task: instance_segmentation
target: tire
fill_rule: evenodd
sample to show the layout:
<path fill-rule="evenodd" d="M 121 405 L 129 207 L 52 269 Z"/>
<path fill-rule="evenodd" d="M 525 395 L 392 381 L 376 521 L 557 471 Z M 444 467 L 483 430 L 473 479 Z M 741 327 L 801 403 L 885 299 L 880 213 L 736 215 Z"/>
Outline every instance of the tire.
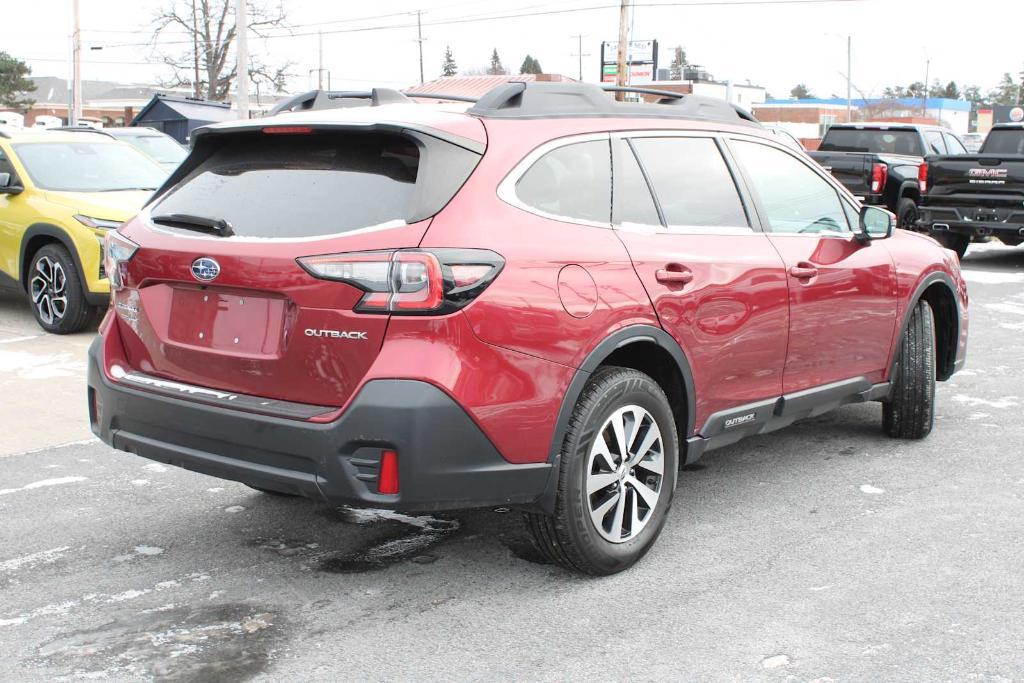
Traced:
<path fill-rule="evenodd" d="M 897 207 L 897 227 L 908 230 L 912 230 L 916 229 L 915 224 L 918 218 L 918 211 L 917 206 L 913 199 L 909 198 L 904 198 L 899 200 Z"/>
<path fill-rule="evenodd" d="M 55 334 L 69 334 L 80 331 L 96 321 L 100 309 L 89 304 L 86 300 L 80 275 L 70 254 L 63 245 L 50 243 L 42 247 L 33 255 L 27 276 L 27 288 L 31 303 L 33 315 L 38 323 L 45 331 Z"/>
<path fill-rule="evenodd" d="M 883 405 L 883 430 L 890 437 L 902 439 L 921 439 L 927 436 L 932 429 L 934 420 L 935 371 L 935 337 L 933 311 L 926 301 L 918 301 L 908 325 L 901 339 L 896 364 L 893 372 L 890 398 Z"/>
<path fill-rule="evenodd" d="M 968 249 L 970 242 L 969 236 L 952 233 L 940 233 L 935 236 L 942 246 L 955 252 L 959 259 L 963 259 Z"/>
<path fill-rule="evenodd" d="M 526 513 L 526 521 L 540 552 L 547 560 L 574 571 L 592 575 L 610 575 L 627 569 L 645 555 L 660 534 L 672 502 L 678 470 L 678 438 L 672 409 L 660 386 L 645 374 L 628 368 L 604 367 L 595 372 L 585 387 L 573 411 L 560 456 L 555 510 L 552 515 Z M 634 436 L 626 450 L 631 456 L 624 465 L 615 427 L 618 420 L 627 441 Z M 599 447 L 598 443 L 608 444 L 607 450 Z M 646 449 L 649 438 L 656 440 Z"/>

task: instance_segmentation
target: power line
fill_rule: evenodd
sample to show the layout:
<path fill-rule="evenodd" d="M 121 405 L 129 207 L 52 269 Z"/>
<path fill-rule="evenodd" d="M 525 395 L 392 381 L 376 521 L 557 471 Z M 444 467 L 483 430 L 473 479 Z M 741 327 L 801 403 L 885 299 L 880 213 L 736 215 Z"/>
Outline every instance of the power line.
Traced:
<path fill-rule="evenodd" d="M 656 8 L 710 6 L 717 7 L 832 4 L 862 3 L 868 0 L 737 0 L 729 2 L 718 2 L 711 0 L 691 0 L 681 2 L 637 3 L 630 6 Z M 441 26 L 504 20 L 511 19 L 568 14 L 620 8 L 619 4 L 605 4 L 582 7 L 548 10 L 510 14 L 438 20 L 422 22 L 422 26 Z M 324 35 L 346 34 L 418 27 L 416 23 L 402 23 L 323 31 Z M 319 32 L 294 32 L 277 34 L 269 33 L 259 37 L 265 40 L 284 38 L 298 38 L 314 36 Z M 103 48 L 136 47 L 152 47 L 154 43 L 127 43 L 104 45 Z M 167 41 L 159 45 L 181 45 L 192 44 L 188 41 Z"/>

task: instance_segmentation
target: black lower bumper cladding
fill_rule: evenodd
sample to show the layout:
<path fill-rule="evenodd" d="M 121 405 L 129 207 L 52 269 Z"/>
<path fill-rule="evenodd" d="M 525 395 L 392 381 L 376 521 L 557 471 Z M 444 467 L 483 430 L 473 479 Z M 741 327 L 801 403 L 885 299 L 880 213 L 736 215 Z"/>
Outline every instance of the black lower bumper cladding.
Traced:
<path fill-rule="evenodd" d="M 505 460 L 463 409 L 445 393 L 429 383 L 409 380 L 375 380 L 367 383 L 339 419 L 325 424 L 247 412 L 160 394 L 110 381 L 102 372 L 102 342 L 98 337 L 89 349 L 88 385 L 92 430 L 114 448 L 194 471 L 271 490 L 297 494 L 329 503 L 412 511 L 430 511 L 505 505 L 535 507 L 545 491 L 553 468 L 550 463 L 512 464 Z M 398 452 L 400 492 L 396 494 L 377 493 L 378 466 L 384 449 Z"/>

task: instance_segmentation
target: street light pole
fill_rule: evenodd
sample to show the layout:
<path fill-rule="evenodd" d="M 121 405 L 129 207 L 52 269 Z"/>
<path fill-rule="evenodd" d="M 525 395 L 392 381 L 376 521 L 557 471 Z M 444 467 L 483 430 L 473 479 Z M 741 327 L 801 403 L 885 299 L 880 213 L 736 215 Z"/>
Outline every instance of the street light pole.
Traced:
<path fill-rule="evenodd" d="M 929 90 L 930 58 L 926 59 L 926 66 L 925 79 L 922 98 L 922 116 L 927 117 L 927 102 Z"/>
<path fill-rule="evenodd" d="M 852 36 L 847 35 L 847 40 L 847 123 L 852 122 L 852 97 L 851 93 L 852 87 Z"/>
<path fill-rule="evenodd" d="M 424 83 L 423 48 L 422 47 L 423 43 L 421 18 L 422 10 L 416 10 L 417 20 L 417 26 L 418 36 L 417 40 L 419 49 L 419 72 L 420 84 Z"/>
<path fill-rule="evenodd" d="M 240 119 L 249 119 L 249 97 L 248 93 L 249 77 L 248 72 L 247 13 L 246 0 L 236 0 L 237 63 L 236 70 L 237 87 L 236 91 L 238 115 Z"/>
<path fill-rule="evenodd" d="M 81 46 L 79 0 L 73 0 L 73 21 L 72 44 L 73 59 L 72 76 L 72 100 L 68 123 L 72 126 L 77 125 L 82 114 L 81 57 Z"/>

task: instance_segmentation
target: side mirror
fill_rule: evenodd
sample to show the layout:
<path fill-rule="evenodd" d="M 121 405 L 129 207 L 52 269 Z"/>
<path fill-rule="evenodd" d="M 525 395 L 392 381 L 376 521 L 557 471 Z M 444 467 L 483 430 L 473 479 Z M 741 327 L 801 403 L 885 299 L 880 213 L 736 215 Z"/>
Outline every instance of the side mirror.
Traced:
<path fill-rule="evenodd" d="M 886 210 L 875 206 L 863 205 L 859 214 L 859 236 L 862 241 L 868 241 L 889 238 L 892 234 L 895 224 L 895 215 Z"/>
<path fill-rule="evenodd" d="M 15 195 L 20 193 L 25 189 L 21 186 L 17 185 L 11 185 L 12 177 L 10 173 L 0 173 L 0 194 L 6 194 Z"/>

